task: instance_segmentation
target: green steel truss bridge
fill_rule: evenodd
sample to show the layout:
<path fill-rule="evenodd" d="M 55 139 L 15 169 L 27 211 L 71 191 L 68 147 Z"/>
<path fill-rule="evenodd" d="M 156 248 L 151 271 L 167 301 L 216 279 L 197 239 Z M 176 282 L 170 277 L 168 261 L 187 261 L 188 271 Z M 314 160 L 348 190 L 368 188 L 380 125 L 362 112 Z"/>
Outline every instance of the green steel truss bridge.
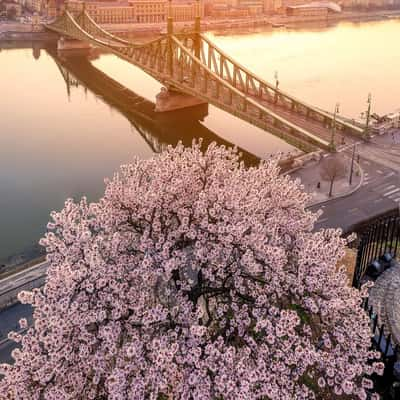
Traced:
<path fill-rule="evenodd" d="M 84 9 L 79 14 L 73 15 L 68 9 L 55 21 L 45 27 L 65 37 L 85 42 L 113 53 L 119 57 L 135 65 L 170 89 L 190 95 L 209 103 L 285 140 L 305 152 L 321 149 L 332 151 L 341 143 L 337 138 L 346 136 L 347 142 L 363 137 L 364 129 L 329 113 L 307 104 L 272 85 L 256 75 L 230 57 L 200 32 L 200 17 L 196 17 L 193 31 L 188 33 L 174 33 L 172 17 L 168 18 L 167 33 L 156 39 L 143 43 L 134 43 L 109 33 L 97 24 Z M 335 138 L 332 142 L 332 130 L 336 132 Z"/>

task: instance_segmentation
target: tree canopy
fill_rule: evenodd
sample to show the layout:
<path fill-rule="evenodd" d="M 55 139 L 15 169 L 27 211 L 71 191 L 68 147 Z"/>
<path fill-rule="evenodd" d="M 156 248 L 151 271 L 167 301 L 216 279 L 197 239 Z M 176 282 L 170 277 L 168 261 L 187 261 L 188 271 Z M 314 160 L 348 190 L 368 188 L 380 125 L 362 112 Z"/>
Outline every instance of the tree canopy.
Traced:
<path fill-rule="evenodd" d="M 383 371 L 382 363 L 367 363 L 377 355 L 370 351 L 370 331 L 368 318 L 360 306 L 362 293 L 348 286 L 344 271 L 335 267 L 343 256 L 346 243 L 337 230 L 312 231 L 318 215 L 304 209 L 308 198 L 300 183 L 280 174 L 276 159 L 268 160 L 253 168 L 245 168 L 236 152 L 213 144 L 204 152 L 195 143 L 191 149 L 179 145 L 147 160 L 136 159 L 121 169 L 106 185 L 105 194 L 97 203 L 66 201 L 63 211 L 52 213 L 46 236 L 41 241 L 50 264 L 45 288 L 19 294 L 20 301 L 34 306 L 34 325 L 23 334 L 11 333 L 10 337 L 23 345 L 13 352 L 14 364 L 1 366 L 0 398 L 25 400 L 134 399 L 214 399 L 223 400 L 244 399 L 365 399 L 372 382 L 364 375 Z"/>

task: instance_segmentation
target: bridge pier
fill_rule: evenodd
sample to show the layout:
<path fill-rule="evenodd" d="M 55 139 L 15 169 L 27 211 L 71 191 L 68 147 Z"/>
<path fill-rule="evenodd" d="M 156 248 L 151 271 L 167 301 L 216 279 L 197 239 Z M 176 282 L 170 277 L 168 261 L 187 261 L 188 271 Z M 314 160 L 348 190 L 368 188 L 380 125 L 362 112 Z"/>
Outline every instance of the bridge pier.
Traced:
<path fill-rule="evenodd" d="M 57 45 L 57 50 L 60 51 L 81 50 L 87 50 L 92 48 L 92 46 L 87 42 L 69 38 L 62 37 L 58 40 Z"/>
<path fill-rule="evenodd" d="M 156 103 L 155 112 L 166 112 L 191 107 L 197 106 L 202 104 L 206 104 L 208 103 L 193 96 L 188 95 L 174 90 L 162 87 L 160 93 L 156 97 Z"/>

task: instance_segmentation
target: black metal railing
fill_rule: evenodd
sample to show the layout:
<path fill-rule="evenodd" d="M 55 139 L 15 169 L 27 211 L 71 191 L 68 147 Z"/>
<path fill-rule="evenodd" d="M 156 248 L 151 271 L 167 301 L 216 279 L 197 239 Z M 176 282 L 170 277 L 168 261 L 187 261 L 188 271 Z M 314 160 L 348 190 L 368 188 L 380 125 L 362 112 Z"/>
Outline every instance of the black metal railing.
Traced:
<path fill-rule="evenodd" d="M 368 298 L 365 298 L 362 305 L 364 309 L 368 314 L 370 319 L 370 324 L 372 332 L 372 340 L 371 344 L 373 349 L 379 351 L 381 354 L 381 360 L 384 365 L 384 372 L 382 376 L 375 375 L 371 377 L 374 382 L 374 391 L 376 391 L 380 394 L 382 399 L 389 400 L 398 400 L 400 397 L 400 385 L 395 373 L 395 366 L 398 361 L 400 354 L 400 346 L 393 341 L 391 333 L 386 334 L 384 324 L 379 322 L 379 315 L 373 311 L 373 307 L 369 305 Z"/>
<path fill-rule="evenodd" d="M 365 298 L 363 302 L 363 308 L 368 314 L 370 318 L 371 322 L 371 328 L 373 335 L 373 343 L 377 350 L 381 352 L 383 359 L 390 358 L 397 359 L 397 356 L 400 355 L 400 346 L 393 342 L 391 333 L 385 334 L 385 325 L 379 323 L 379 315 L 373 311 L 373 306 L 368 304 L 368 298 Z"/>
<path fill-rule="evenodd" d="M 361 284 L 369 266 L 373 261 L 381 259 L 385 254 L 389 253 L 392 259 L 397 257 L 400 244 L 400 216 L 392 216 L 377 220 L 373 223 L 361 234 L 358 245 L 358 249 L 355 269 L 353 279 L 352 286 L 359 288 Z"/>

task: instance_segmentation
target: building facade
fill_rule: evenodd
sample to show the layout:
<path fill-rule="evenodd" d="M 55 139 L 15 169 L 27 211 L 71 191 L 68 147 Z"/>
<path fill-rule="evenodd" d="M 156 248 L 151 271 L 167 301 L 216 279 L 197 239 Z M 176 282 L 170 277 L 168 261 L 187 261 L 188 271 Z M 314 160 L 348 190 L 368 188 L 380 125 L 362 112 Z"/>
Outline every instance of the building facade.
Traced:
<path fill-rule="evenodd" d="M 172 10 L 172 16 L 173 20 L 178 22 L 189 21 L 194 21 L 197 14 L 197 2 L 195 1 L 176 0 L 172 2 L 171 6 Z M 199 14 L 202 18 L 205 15 L 204 10 L 204 2 L 200 0 L 199 5 Z"/>
<path fill-rule="evenodd" d="M 139 23 L 158 23 L 166 20 L 167 0 L 130 0 L 129 3 L 133 9 L 134 17 L 134 22 Z"/>
<path fill-rule="evenodd" d="M 89 15 L 99 24 L 113 24 L 136 23 L 160 23 L 166 21 L 168 13 L 168 0 L 139 0 L 117 1 L 112 2 L 108 1 L 95 1 L 69 0 L 66 4 L 67 9 L 75 14 L 81 12 L 84 6 Z M 171 5 L 172 16 L 175 21 L 193 21 L 197 13 L 197 5 L 196 1 L 184 0 L 174 0 Z M 199 6 L 200 17 L 204 17 L 204 3 L 200 1 Z M 54 15 L 54 6 L 49 9 L 48 15 Z"/>

